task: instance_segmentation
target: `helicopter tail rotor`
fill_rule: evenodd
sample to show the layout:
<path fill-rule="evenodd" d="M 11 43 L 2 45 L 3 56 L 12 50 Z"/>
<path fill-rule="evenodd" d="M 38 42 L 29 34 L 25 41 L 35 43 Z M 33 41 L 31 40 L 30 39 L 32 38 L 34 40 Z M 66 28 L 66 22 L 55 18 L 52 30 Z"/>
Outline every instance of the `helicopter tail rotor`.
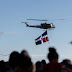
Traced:
<path fill-rule="evenodd" d="M 28 23 L 29 22 L 21 22 L 24 23 L 28 26 L 29 26 Z"/>

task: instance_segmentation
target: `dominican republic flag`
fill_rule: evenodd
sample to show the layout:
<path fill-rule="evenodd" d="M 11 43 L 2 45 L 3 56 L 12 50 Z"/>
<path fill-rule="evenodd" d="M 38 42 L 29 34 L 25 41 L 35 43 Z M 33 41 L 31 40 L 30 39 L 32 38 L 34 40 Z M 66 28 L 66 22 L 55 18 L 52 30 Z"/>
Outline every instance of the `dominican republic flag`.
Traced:
<path fill-rule="evenodd" d="M 42 44 L 43 43 L 49 41 L 47 34 L 47 31 L 45 31 L 42 35 L 35 39 L 35 40 L 36 45 Z"/>

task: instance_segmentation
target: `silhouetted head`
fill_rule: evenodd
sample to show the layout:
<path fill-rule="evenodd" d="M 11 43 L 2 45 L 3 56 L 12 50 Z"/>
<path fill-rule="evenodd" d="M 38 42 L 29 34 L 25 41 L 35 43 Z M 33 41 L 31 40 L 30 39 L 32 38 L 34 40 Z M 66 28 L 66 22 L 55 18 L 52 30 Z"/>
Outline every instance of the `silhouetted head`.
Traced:
<path fill-rule="evenodd" d="M 37 67 L 40 67 L 41 66 L 41 62 L 39 61 L 37 61 L 36 64 Z"/>
<path fill-rule="evenodd" d="M 71 60 L 67 59 L 65 59 L 61 62 L 66 65 L 67 64 L 71 64 Z"/>
<path fill-rule="evenodd" d="M 58 59 L 58 55 L 55 48 L 53 47 L 49 47 L 49 52 L 47 56 L 47 57 L 49 60 L 50 61 L 57 61 Z"/>
<path fill-rule="evenodd" d="M 10 55 L 9 60 L 9 64 L 12 69 L 13 69 L 18 65 L 19 61 L 20 55 L 17 51 L 13 51 Z"/>
<path fill-rule="evenodd" d="M 31 59 L 30 59 L 27 57 L 23 55 L 21 55 L 20 57 L 20 61 L 19 64 L 20 62 L 19 66 L 22 68 L 25 68 L 26 69 L 31 66 L 32 66 L 32 62 Z"/>
<path fill-rule="evenodd" d="M 28 52 L 26 50 L 22 50 L 21 53 L 21 55 L 23 55 L 31 59 Z"/>
<path fill-rule="evenodd" d="M 33 64 L 31 60 L 26 56 L 20 54 L 20 57 L 18 65 L 15 69 L 16 71 L 14 72 L 32 72 L 33 68 Z"/>
<path fill-rule="evenodd" d="M 44 59 L 40 62 L 43 64 L 46 64 L 46 61 Z"/>
<path fill-rule="evenodd" d="M 23 55 L 27 55 L 29 53 L 25 50 L 22 50 L 21 53 Z"/>
<path fill-rule="evenodd" d="M 0 72 L 6 72 L 5 70 L 6 68 L 5 63 L 2 59 L 0 62 Z"/>

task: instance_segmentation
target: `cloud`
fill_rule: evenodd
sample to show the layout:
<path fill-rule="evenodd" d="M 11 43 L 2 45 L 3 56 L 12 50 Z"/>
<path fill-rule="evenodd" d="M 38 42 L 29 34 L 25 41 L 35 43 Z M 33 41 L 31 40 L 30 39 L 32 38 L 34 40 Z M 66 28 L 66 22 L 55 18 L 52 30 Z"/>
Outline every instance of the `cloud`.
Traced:
<path fill-rule="evenodd" d="M 0 35 L 4 34 L 2 33 L 4 32 L 0 32 Z"/>

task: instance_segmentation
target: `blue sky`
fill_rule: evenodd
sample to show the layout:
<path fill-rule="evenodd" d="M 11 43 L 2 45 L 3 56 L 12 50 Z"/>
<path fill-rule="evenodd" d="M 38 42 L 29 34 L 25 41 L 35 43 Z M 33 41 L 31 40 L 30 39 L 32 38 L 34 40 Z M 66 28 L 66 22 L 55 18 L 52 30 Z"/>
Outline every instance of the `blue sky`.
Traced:
<path fill-rule="evenodd" d="M 72 55 L 72 45 L 69 44 L 69 43 L 72 39 L 72 31 L 71 33 L 72 29 L 72 0 L 0 0 L 0 32 L 4 32 L 1 34 L 0 35 L 0 60 L 4 59 L 3 60 L 7 61 L 9 57 L 10 56 L 6 54 L 10 54 L 10 53 L 15 50 L 19 52 L 21 52 L 21 50 L 26 49 L 29 53 L 31 55 L 32 59 L 34 62 L 38 60 L 41 60 L 45 58 L 46 60 L 46 56 L 48 52 L 48 48 L 49 46 L 53 46 L 56 47 L 57 50 L 60 56 L 59 61 L 61 61 L 65 58 L 68 58 L 72 60 L 71 53 Z M 41 30 L 43 29 L 31 28 L 26 27 L 26 25 L 21 23 L 22 21 L 27 22 L 31 25 L 38 25 L 43 22 L 35 21 L 29 21 L 26 19 L 46 19 L 50 20 L 55 19 L 66 19 L 62 21 L 60 20 L 49 21 L 47 22 L 52 23 L 57 27 L 53 30 L 48 31 L 49 42 L 47 42 L 43 44 L 36 46 L 35 43 L 35 39 L 39 36 L 45 31 Z M 6 55 L 8 56 L 2 56 L 1 54 Z"/>

